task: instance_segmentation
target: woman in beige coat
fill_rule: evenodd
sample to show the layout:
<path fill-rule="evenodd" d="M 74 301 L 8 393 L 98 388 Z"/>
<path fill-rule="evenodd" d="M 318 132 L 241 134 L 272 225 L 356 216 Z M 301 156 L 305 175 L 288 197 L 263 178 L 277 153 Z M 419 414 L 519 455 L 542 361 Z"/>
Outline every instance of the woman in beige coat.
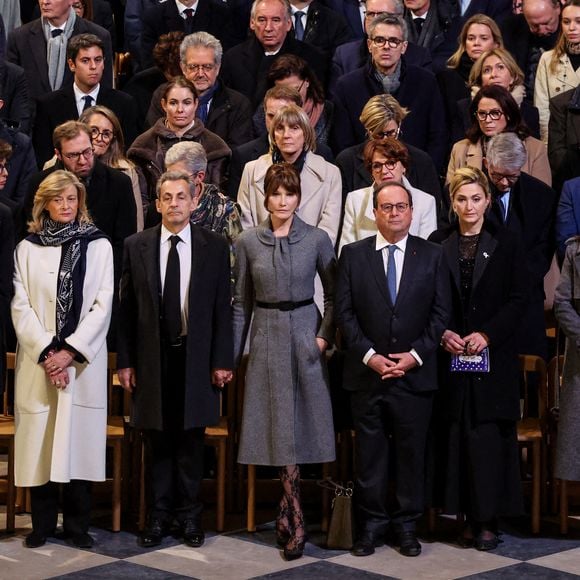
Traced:
<path fill-rule="evenodd" d="M 33 532 L 26 537 L 26 545 L 31 548 L 42 546 L 54 532 L 57 522 L 58 483 L 65 483 L 66 489 L 63 498 L 63 529 L 76 547 L 92 547 L 93 539 L 88 535 L 91 482 L 105 480 L 107 393 L 107 357 L 106 336 L 110 321 L 113 292 L 113 261 L 111 244 L 91 222 L 87 212 L 85 188 L 74 174 L 60 170 L 52 173 L 42 182 L 35 196 L 29 236 L 17 246 L 15 257 L 14 296 L 11 306 L 13 323 L 18 341 L 15 380 L 15 477 L 17 487 L 31 487 Z"/>
<path fill-rule="evenodd" d="M 267 170 L 272 164 L 284 161 L 295 166 L 300 173 L 302 194 L 300 205 L 296 213 L 307 224 L 318 227 L 328 234 L 333 244 L 336 242 L 340 223 L 342 196 L 342 185 L 339 169 L 314 153 L 316 138 L 307 116 L 304 111 L 295 105 L 289 105 L 279 110 L 274 119 L 269 134 L 272 151 L 246 164 L 243 172 L 237 197 L 242 213 L 242 225 L 244 229 L 257 226 L 269 216 L 264 206 L 265 193 L 264 180 Z"/>
<path fill-rule="evenodd" d="M 550 99 L 567 91 L 576 88 L 580 82 L 580 0 L 569 0 L 561 12 L 561 27 L 559 37 L 554 49 L 543 53 L 538 64 L 534 88 L 534 105 L 538 108 L 540 116 L 540 132 L 542 141 L 547 145 L 548 139 L 548 130 L 550 114 L 549 105 Z"/>
<path fill-rule="evenodd" d="M 487 144 L 490 138 L 500 133 L 507 132 L 515 132 L 525 145 L 527 156 L 526 164 L 522 167 L 523 171 L 551 186 L 552 179 L 546 147 L 541 141 L 530 136 L 528 128 L 522 121 L 520 109 L 508 90 L 498 85 L 488 85 L 481 88 L 472 101 L 470 111 L 474 120 L 464 139 L 455 143 L 452 149 L 447 172 L 447 184 L 458 168 L 467 166 L 483 169 L 483 161 Z"/>

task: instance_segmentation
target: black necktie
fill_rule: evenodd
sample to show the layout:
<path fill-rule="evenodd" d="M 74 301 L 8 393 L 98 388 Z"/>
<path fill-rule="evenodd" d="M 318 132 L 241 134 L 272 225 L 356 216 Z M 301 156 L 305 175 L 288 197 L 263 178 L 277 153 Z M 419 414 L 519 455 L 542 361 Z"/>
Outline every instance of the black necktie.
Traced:
<path fill-rule="evenodd" d="M 87 96 L 82 97 L 84 101 L 85 102 L 82 110 L 84 111 L 92 106 L 93 97 L 89 95 L 85 95 Z"/>
<path fill-rule="evenodd" d="M 51 31 L 51 34 L 52 38 L 55 38 L 59 36 L 63 33 L 63 30 L 61 29 L 56 28 Z"/>
<path fill-rule="evenodd" d="M 188 8 L 184 10 L 184 14 L 186 15 L 186 31 L 189 33 L 193 32 L 193 20 L 194 10 L 190 8 Z"/>
<path fill-rule="evenodd" d="M 425 18 L 415 18 L 413 22 L 417 33 L 417 36 L 420 36 L 425 20 Z"/>
<path fill-rule="evenodd" d="M 179 255 L 177 249 L 177 245 L 181 240 L 178 236 L 174 235 L 169 238 L 171 245 L 168 255 L 162 302 L 163 329 L 165 338 L 171 343 L 175 343 L 181 334 L 181 310 L 180 287 L 180 268 Z"/>

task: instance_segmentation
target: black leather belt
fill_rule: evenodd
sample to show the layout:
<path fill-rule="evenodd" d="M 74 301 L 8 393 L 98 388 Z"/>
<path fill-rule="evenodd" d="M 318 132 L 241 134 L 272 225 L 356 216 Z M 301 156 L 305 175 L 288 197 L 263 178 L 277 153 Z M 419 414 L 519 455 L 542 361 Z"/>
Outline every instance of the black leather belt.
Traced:
<path fill-rule="evenodd" d="M 257 301 L 255 303 L 257 307 L 267 309 L 274 309 L 282 311 L 289 311 L 313 304 L 315 299 L 311 298 L 309 299 L 297 302 L 288 301 L 274 302 L 273 303 Z"/>

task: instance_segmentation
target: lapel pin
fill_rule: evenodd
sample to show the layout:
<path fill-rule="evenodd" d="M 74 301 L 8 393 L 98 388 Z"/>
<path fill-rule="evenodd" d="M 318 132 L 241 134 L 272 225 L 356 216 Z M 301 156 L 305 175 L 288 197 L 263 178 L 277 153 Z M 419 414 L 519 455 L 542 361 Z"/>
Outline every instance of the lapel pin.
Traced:
<path fill-rule="evenodd" d="M 487 252 L 483 252 L 483 255 L 486 259 L 489 258 L 489 254 Z"/>

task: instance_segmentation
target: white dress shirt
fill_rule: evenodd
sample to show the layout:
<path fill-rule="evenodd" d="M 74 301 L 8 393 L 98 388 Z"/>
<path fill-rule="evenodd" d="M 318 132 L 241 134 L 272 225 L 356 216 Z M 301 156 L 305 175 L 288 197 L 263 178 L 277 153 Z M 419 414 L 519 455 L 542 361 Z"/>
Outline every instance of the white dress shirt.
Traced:
<path fill-rule="evenodd" d="M 85 93 L 81 91 L 75 83 L 73 83 L 73 90 L 75 97 L 75 101 L 79 117 L 82 113 L 85 105 L 84 97 L 91 96 L 92 98 L 91 107 L 97 104 L 97 99 L 100 88 L 100 83 L 97 84 L 89 93 Z"/>
<path fill-rule="evenodd" d="M 183 12 L 187 9 L 192 9 L 194 12 L 194 16 L 196 11 L 198 2 L 196 2 L 192 5 L 191 6 L 187 6 L 183 4 L 177 0 L 175 0 L 175 1 L 179 14 L 184 20 L 187 19 L 187 15 Z"/>
<path fill-rule="evenodd" d="M 181 305 L 182 335 L 187 335 L 188 307 L 188 301 L 191 272 L 192 249 L 191 236 L 191 228 L 188 223 L 179 233 L 174 234 L 168 230 L 165 226 L 161 225 L 160 248 L 160 258 L 159 260 L 162 294 L 164 289 L 166 271 L 169 251 L 171 247 L 170 237 L 177 234 L 181 240 L 177 245 L 177 249 L 180 261 L 180 295 Z"/>

